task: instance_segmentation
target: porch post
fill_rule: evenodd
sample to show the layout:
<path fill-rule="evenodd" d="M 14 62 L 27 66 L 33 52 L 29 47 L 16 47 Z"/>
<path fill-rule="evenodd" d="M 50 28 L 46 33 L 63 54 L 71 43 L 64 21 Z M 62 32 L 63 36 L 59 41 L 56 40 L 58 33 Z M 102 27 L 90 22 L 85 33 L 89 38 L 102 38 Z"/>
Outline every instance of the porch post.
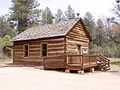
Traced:
<path fill-rule="evenodd" d="M 70 73 L 70 70 L 67 70 L 66 68 L 65 73 Z"/>
<path fill-rule="evenodd" d="M 95 69 L 94 71 L 94 67 L 93 69 L 92 67 L 90 71 L 93 73 L 94 73 Z"/>
<path fill-rule="evenodd" d="M 78 74 L 82 74 L 83 75 L 84 74 L 84 70 L 80 70 L 82 71 L 78 71 Z"/>

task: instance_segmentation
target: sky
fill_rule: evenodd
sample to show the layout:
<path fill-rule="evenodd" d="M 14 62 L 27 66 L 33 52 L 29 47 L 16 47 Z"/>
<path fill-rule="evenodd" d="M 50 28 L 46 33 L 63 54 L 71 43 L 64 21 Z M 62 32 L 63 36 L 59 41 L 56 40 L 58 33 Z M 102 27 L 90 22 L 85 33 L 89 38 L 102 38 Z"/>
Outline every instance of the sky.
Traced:
<path fill-rule="evenodd" d="M 92 13 L 93 17 L 97 18 L 106 17 L 110 17 L 112 15 L 112 11 L 111 10 L 113 6 L 113 4 L 115 0 L 37 0 L 40 4 L 39 8 L 42 9 L 46 9 L 44 8 L 48 6 L 54 15 L 60 7 L 60 10 L 61 8 L 64 13 L 66 11 L 69 4 L 70 4 L 73 9 L 74 9 L 75 13 L 80 13 L 80 16 L 83 17 L 84 17 L 85 13 L 89 11 L 90 12 Z M 0 3 L 0 15 L 3 15 L 9 13 L 10 10 L 9 9 L 11 6 L 12 5 L 11 0 L 2 0 Z"/>

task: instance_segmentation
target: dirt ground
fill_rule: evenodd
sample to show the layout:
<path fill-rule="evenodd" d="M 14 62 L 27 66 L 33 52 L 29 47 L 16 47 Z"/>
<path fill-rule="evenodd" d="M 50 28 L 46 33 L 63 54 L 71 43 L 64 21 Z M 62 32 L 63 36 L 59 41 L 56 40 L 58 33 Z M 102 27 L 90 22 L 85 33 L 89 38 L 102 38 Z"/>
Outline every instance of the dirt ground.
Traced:
<path fill-rule="evenodd" d="M 81 75 L 73 73 L 67 73 L 55 71 L 41 70 L 34 67 L 0 67 L 0 90 L 120 90 L 120 68 L 118 67 L 116 67 L 107 72 L 103 72 L 87 73 L 85 75 Z M 112 67 L 114 67 L 113 65 Z"/>

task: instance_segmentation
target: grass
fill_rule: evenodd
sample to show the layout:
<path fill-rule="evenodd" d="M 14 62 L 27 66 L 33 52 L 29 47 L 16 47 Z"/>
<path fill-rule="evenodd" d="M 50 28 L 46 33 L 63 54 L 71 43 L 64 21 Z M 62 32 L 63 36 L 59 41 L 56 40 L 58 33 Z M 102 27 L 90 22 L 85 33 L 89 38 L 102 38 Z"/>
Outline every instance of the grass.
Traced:
<path fill-rule="evenodd" d="M 120 66 L 120 58 L 110 58 L 110 60 L 111 62 L 109 63 L 115 65 Z"/>
<path fill-rule="evenodd" d="M 0 65 L 12 63 L 12 59 L 3 59 L 5 60 L 1 59 L 0 60 Z"/>
<path fill-rule="evenodd" d="M 111 64 L 120 66 L 120 61 L 116 61 L 114 62 L 109 63 Z"/>
<path fill-rule="evenodd" d="M 110 59 L 111 63 L 112 62 L 120 61 L 120 58 L 107 58 Z"/>

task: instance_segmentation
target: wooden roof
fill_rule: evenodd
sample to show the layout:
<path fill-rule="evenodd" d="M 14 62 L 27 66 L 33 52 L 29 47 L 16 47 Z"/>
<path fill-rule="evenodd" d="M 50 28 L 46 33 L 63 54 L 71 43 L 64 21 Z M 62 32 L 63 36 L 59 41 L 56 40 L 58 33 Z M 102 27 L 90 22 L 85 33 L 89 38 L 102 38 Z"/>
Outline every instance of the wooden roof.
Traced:
<path fill-rule="evenodd" d="M 17 41 L 30 40 L 39 39 L 46 38 L 55 37 L 68 35 L 66 34 L 75 26 L 78 21 L 80 21 L 82 25 L 85 30 L 85 31 L 88 36 L 88 39 L 89 37 L 91 41 L 91 39 L 90 35 L 85 27 L 85 26 L 81 18 L 79 19 L 74 19 L 66 21 L 62 21 L 58 23 L 45 25 L 39 26 L 32 28 L 26 30 L 16 36 L 11 40 L 13 41 Z"/>

